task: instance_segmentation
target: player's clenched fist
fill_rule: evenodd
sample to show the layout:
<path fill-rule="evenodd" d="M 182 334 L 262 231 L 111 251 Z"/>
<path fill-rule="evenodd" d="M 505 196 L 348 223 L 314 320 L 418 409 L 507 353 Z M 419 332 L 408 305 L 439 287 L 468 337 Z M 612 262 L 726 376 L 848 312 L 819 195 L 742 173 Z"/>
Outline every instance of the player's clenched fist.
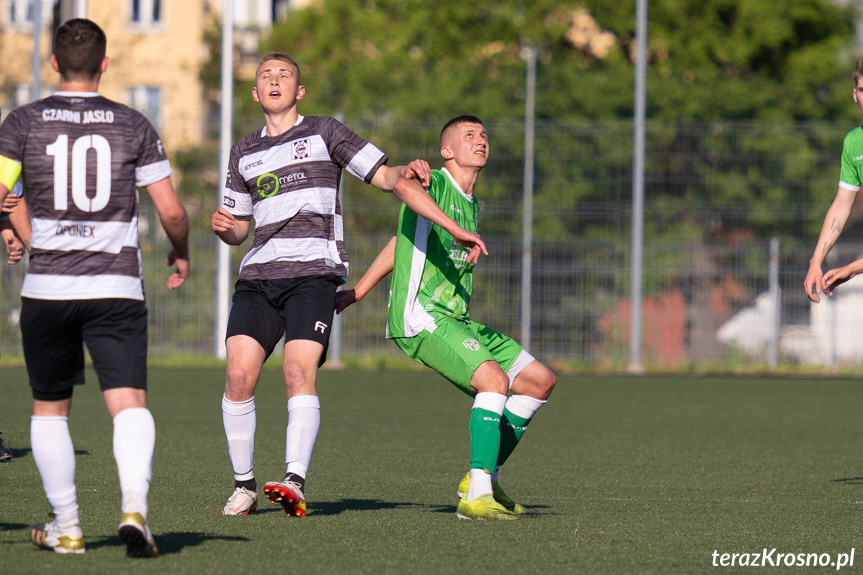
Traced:
<path fill-rule="evenodd" d="M 224 232 L 233 229 L 234 225 L 234 218 L 228 211 L 223 208 L 219 208 L 213 215 L 211 225 L 212 230 L 216 232 Z"/>

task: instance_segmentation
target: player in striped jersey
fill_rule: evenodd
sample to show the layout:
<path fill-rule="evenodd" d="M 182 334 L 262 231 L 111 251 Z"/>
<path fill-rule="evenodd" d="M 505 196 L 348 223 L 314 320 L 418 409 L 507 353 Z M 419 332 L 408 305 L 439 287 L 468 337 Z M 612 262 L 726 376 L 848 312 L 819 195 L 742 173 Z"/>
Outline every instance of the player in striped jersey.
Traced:
<path fill-rule="evenodd" d="M 408 356 L 440 373 L 458 388 L 474 398 L 470 419 L 470 469 L 456 489 L 460 498 L 456 516 L 466 519 L 515 519 L 526 510 L 510 498 L 497 483 L 498 471 L 515 448 L 535 414 L 546 402 L 556 383 L 555 375 L 513 340 L 473 320 L 469 314 L 473 266 L 478 256 L 460 244 L 445 230 L 405 205 L 401 209 L 397 234 L 375 260 L 353 290 L 341 291 L 337 296 L 337 312 L 362 299 L 385 275 L 393 271 L 388 312 L 387 334 Z M 474 192 L 475 183 L 489 156 L 488 137 L 480 119 L 474 116 L 459 116 L 449 121 L 441 131 L 441 154 L 445 161 L 443 170 L 433 170 L 428 194 L 449 217 L 468 230 L 476 232 L 479 208 Z M 414 179 L 402 178 L 396 185 L 397 192 L 406 187 L 420 193 L 420 184 Z"/>
<path fill-rule="evenodd" d="M 237 246 L 247 239 L 253 217 L 256 223 L 251 247 L 241 263 L 226 335 L 227 365 L 225 391 L 222 400 L 223 420 L 234 477 L 234 491 L 221 511 L 223 515 L 249 515 L 257 509 L 257 484 L 253 469 L 256 418 L 254 395 L 263 364 L 284 335 L 283 369 L 288 398 L 285 460 L 287 467 L 283 480 L 266 483 L 263 491 L 273 503 L 281 504 L 288 516 L 305 516 L 305 481 L 320 424 L 320 404 L 316 391 L 317 368 L 325 361 L 333 315 L 336 289 L 345 282 L 348 266 L 338 188 L 342 169 L 384 191 L 392 191 L 399 177 L 409 176 L 428 183 L 429 165 L 419 159 L 406 166 L 386 167 L 387 156 L 333 118 L 299 115 L 296 104 L 306 96 L 298 65 L 288 54 L 272 52 L 261 56 L 252 96 L 262 107 L 266 126 L 240 140 L 232 147 L 222 206 L 213 214 L 211 227 L 224 243 Z M 473 248 L 485 250 L 480 237 L 456 225 L 421 190 L 398 194 L 402 200 Z"/>
<path fill-rule="evenodd" d="M 138 239 L 138 187 L 146 188 L 173 248 L 166 259 L 177 268 L 167 281 L 168 290 L 180 287 L 189 275 L 188 216 L 169 178 L 172 172 L 157 134 L 143 115 L 123 105 L 107 100 L 97 93 L 99 80 L 108 67 L 105 33 L 94 23 L 83 18 L 63 22 L 54 35 L 51 65 L 60 75 L 60 92 L 11 112 L 0 128 L 0 202 L 20 178 L 33 224 L 29 268 L 22 287 L 21 327 L 24 353 L 34 399 L 30 446 L 55 518 L 50 523 L 34 525 L 30 533 L 33 544 L 60 553 L 84 553 L 85 547 L 79 517 L 75 480 L 75 453 L 67 423 L 74 386 L 84 383 L 84 343 L 90 353 L 105 403 L 113 422 L 113 447 L 122 493 L 122 514 L 118 530 L 130 557 L 155 557 L 158 551 L 146 521 L 156 428 L 147 405 L 147 311 L 144 300 Z"/>

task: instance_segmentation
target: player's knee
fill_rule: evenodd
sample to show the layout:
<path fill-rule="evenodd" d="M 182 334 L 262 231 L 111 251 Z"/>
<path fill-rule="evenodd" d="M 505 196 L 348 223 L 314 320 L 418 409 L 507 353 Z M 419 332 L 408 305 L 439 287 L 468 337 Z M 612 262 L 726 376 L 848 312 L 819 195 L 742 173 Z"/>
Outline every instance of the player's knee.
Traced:
<path fill-rule="evenodd" d="M 293 362 L 285 362 L 283 365 L 283 372 L 286 385 L 289 391 L 292 390 L 301 392 L 314 383 L 314 377 L 309 375 L 306 368 L 299 363 Z"/>
<path fill-rule="evenodd" d="M 557 382 L 556 375 L 550 370 L 546 368 L 545 373 L 541 379 L 540 383 L 540 387 L 545 398 L 547 399 L 550 395 L 555 387 Z"/>
<path fill-rule="evenodd" d="M 479 377 L 474 377 L 471 383 L 471 388 L 474 393 L 487 392 L 491 392 L 506 395 L 509 388 L 509 378 L 502 372 L 498 373 L 486 373 Z"/>
<path fill-rule="evenodd" d="M 226 392 L 229 396 L 238 397 L 253 394 L 256 383 L 254 376 L 241 366 L 228 364 L 226 371 Z"/>

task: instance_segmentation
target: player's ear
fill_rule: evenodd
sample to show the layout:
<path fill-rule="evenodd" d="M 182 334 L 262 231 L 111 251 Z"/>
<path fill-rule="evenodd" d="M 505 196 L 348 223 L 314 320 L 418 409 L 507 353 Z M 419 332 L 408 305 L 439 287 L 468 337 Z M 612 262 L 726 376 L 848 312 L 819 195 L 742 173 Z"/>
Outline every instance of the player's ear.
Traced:
<path fill-rule="evenodd" d="M 259 97 L 258 96 L 257 89 L 256 87 L 252 87 L 252 95 L 255 102 L 260 103 Z"/>
<path fill-rule="evenodd" d="M 855 102 L 855 103 L 859 103 L 858 100 L 858 95 L 856 87 L 852 90 L 852 95 Z"/>
<path fill-rule="evenodd" d="M 297 100 L 301 100 L 304 98 L 305 92 L 305 87 L 301 84 L 298 88 L 297 96 Z"/>
<path fill-rule="evenodd" d="M 55 72 L 60 73 L 59 69 L 59 65 L 57 61 L 56 56 L 52 54 L 50 58 L 50 63 L 52 68 Z"/>
<path fill-rule="evenodd" d="M 446 160 L 449 160 L 453 158 L 453 154 L 451 148 L 447 145 L 441 147 L 440 152 L 441 156 Z"/>
<path fill-rule="evenodd" d="M 109 57 L 105 56 L 102 60 L 100 64 L 100 73 L 104 74 L 106 71 L 108 67 L 109 63 Z"/>

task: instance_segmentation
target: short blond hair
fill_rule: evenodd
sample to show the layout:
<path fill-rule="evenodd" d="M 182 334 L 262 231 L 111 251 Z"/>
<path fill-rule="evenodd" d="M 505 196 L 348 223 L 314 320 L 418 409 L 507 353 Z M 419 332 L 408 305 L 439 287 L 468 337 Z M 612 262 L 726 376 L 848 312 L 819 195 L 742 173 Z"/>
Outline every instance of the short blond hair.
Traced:
<path fill-rule="evenodd" d="M 276 61 L 281 61 L 291 65 L 297 70 L 297 80 L 298 84 L 301 84 L 301 77 L 300 68 L 296 61 L 287 53 L 274 51 L 270 51 L 262 55 L 259 64 L 258 69 L 266 62 L 275 60 Z"/>

